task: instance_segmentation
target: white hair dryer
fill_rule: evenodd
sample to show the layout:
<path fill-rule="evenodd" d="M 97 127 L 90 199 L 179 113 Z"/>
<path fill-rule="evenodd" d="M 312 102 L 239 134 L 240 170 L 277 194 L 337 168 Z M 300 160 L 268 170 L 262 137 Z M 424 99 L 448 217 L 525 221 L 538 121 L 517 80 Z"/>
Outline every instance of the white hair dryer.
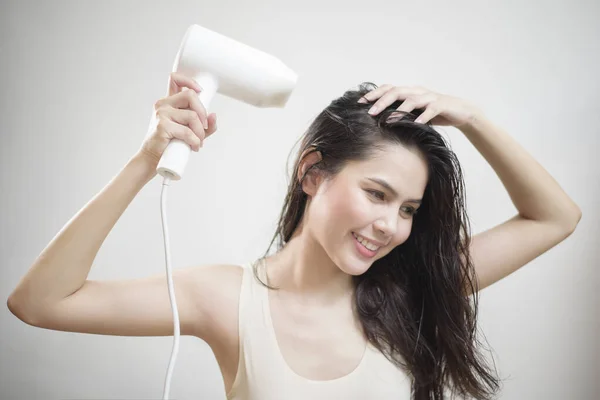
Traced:
<path fill-rule="evenodd" d="M 198 95 L 201 102 L 207 110 L 213 97 L 217 92 L 258 107 L 275 107 L 282 108 L 287 102 L 296 84 L 297 75 L 277 58 L 197 25 L 191 25 L 186 32 L 177 54 L 173 69 L 196 80 L 203 90 Z M 173 138 L 163 153 L 156 170 L 164 178 L 162 186 L 161 203 L 168 290 L 173 314 L 174 330 L 174 343 L 165 381 L 163 400 L 168 400 L 171 380 L 179 345 L 180 325 L 171 269 L 168 227 L 166 213 L 166 190 L 171 180 L 181 180 L 192 149 L 183 141 Z"/>
<path fill-rule="evenodd" d="M 200 101 L 207 110 L 216 92 L 258 107 L 284 107 L 296 85 L 298 75 L 277 58 L 198 25 L 193 25 L 188 28 L 183 39 L 175 60 L 173 71 L 182 73 L 196 80 L 203 90 L 199 95 Z M 191 150 L 185 142 L 174 138 L 165 150 L 157 167 L 157 173 L 171 180 L 180 180 L 187 164 Z"/>

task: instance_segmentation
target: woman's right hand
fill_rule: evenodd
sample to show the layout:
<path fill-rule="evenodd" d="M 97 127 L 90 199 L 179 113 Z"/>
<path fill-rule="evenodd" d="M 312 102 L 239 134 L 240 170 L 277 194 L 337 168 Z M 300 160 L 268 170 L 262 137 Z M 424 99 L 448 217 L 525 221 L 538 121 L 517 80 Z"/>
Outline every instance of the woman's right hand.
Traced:
<path fill-rule="evenodd" d="M 177 72 L 171 72 L 169 79 L 168 96 L 160 99 L 154 104 L 154 110 L 148 133 L 138 153 L 150 157 L 154 162 L 158 163 L 170 141 L 175 138 L 186 142 L 196 153 L 203 145 L 203 140 L 216 131 L 216 113 L 208 115 L 197 94 L 203 90 L 195 80 Z"/>

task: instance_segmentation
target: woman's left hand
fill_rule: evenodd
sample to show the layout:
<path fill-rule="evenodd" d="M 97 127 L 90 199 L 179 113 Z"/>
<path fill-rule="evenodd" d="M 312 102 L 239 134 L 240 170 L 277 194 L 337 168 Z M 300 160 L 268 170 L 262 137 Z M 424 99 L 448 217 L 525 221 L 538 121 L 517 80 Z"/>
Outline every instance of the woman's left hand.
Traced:
<path fill-rule="evenodd" d="M 394 86 L 390 84 L 385 84 L 371 91 L 365 95 L 358 101 L 366 103 L 365 99 L 371 102 L 377 100 L 369 110 L 369 114 L 376 115 L 390 105 L 399 100 L 404 102 L 396 109 L 399 111 L 410 112 L 416 109 L 426 109 L 414 122 L 425 124 L 429 122 L 434 125 L 440 125 L 453 126 L 458 128 L 463 127 L 473 122 L 476 117 L 482 114 L 481 110 L 472 104 L 458 98 L 434 92 L 422 87 L 412 87 Z M 390 119 L 394 118 L 393 114 Z"/>

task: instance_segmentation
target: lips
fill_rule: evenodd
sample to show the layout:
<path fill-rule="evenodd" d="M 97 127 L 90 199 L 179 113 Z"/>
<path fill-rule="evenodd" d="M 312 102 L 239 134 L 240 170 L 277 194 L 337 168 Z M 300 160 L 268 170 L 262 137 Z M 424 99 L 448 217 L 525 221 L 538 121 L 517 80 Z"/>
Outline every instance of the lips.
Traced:
<path fill-rule="evenodd" d="M 384 244 L 370 239 L 365 237 L 361 235 L 356 233 L 357 232 L 352 232 L 356 237 L 366 241 L 370 244 L 379 248 L 383 247 L 384 245 Z"/>
<path fill-rule="evenodd" d="M 364 245 L 360 243 L 353 233 L 352 235 L 355 248 L 360 255 L 365 258 L 373 258 L 377 253 L 379 249 L 378 247 L 378 249 L 374 251 L 367 249 Z"/>

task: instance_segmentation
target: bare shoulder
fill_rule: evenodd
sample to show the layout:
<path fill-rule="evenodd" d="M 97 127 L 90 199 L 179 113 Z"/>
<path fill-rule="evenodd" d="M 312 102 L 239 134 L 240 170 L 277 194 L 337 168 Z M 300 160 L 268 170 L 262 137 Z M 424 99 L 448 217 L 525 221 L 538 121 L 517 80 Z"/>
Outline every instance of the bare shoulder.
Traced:
<path fill-rule="evenodd" d="M 211 264 L 197 267 L 193 274 L 196 302 L 202 316 L 202 323 L 197 326 L 197 336 L 211 345 L 223 345 L 227 343 L 237 343 L 238 333 L 238 318 L 239 302 L 243 270 L 242 266 L 231 264 Z"/>

